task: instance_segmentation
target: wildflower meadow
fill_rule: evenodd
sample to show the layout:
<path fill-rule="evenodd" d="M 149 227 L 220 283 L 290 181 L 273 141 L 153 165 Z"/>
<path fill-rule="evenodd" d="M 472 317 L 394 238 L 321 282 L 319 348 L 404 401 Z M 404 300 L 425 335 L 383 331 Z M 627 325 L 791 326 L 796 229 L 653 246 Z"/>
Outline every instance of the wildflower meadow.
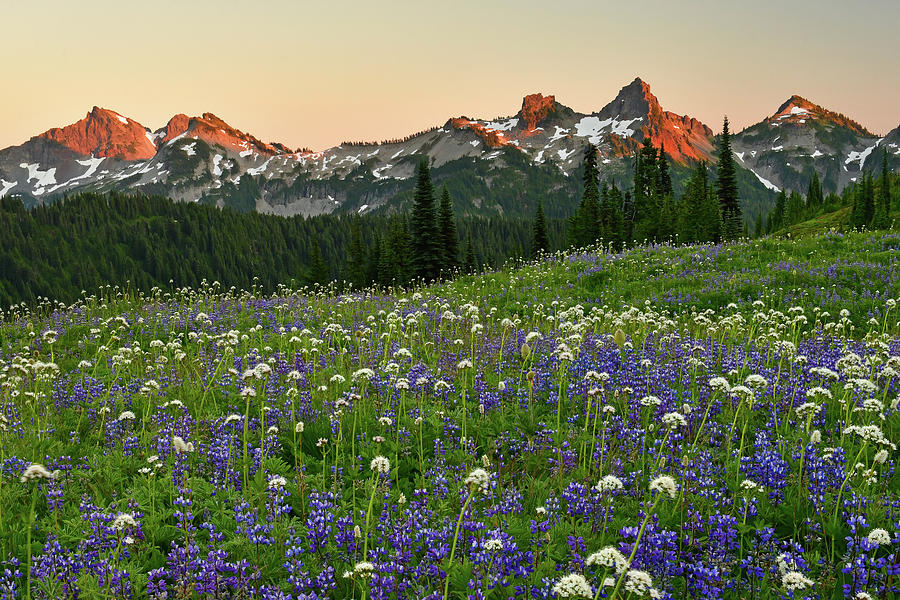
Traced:
<path fill-rule="evenodd" d="M 900 536 L 900 485 L 895 470 L 900 429 L 900 235 L 834 233 L 797 241 L 759 240 L 717 245 L 640 247 L 620 253 L 599 247 L 411 289 L 375 289 L 338 293 L 330 288 L 228 290 L 212 281 L 196 289 L 137 291 L 105 287 L 68 306 L 51 301 L 4 311 L 0 321 L 0 599 L 274 599 L 827 598 L 897 598 Z"/>

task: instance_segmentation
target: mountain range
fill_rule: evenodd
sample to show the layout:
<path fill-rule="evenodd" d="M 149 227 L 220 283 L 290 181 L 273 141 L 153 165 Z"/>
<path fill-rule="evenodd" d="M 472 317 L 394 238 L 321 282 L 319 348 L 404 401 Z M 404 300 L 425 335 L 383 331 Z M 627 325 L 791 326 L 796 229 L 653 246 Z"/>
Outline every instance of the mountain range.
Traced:
<path fill-rule="evenodd" d="M 190 201 L 284 215 L 374 211 L 404 203 L 410 197 L 416 163 L 427 157 L 435 182 L 450 187 L 458 213 L 530 215 L 537 198 L 543 198 L 549 214 L 566 215 L 578 201 L 581 180 L 576 175 L 588 142 L 598 146 L 600 174 L 628 186 L 632 156 L 646 137 L 665 149 L 673 166 L 673 179 L 681 180 L 696 161 L 715 161 L 717 139 L 710 128 L 698 120 L 664 110 L 647 83 L 637 77 L 596 113 L 580 113 L 541 93 L 526 95 L 517 114 L 489 120 L 463 116 L 450 118 L 442 125 L 402 138 L 377 142 L 347 142 L 326 150 L 292 149 L 280 143 L 262 141 L 231 126 L 212 113 L 191 117 L 178 113 L 161 129 L 153 130 L 112 110 L 95 107 L 79 122 L 46 131 L 21 145 L 0 150 L 0 197 L 15 193 L 30 207 L 79 191 L 139 191 Z M 883 149 L 887 149 L 890 169 L 900 168 L 900 126 L 881 138 L 850 118 L 793 95 L 770 116 L 732 136 L 746 216 L 765 209 L 774 192 L 781 189 L 805 190 L 813 173 L 817 173 L 826 191 L 838 192 L 856 179 L 864 169 L 880 167 Z"/>

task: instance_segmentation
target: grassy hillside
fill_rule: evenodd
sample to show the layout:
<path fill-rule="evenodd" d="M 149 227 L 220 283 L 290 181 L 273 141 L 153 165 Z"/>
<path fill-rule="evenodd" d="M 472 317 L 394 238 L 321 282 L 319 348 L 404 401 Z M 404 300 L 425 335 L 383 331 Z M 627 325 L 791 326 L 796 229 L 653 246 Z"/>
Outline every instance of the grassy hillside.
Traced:
<path fill-rule="evenodd" d="M 853 234 L 723 245 L 643 247 L 612 255 L 595 248 L 420 289 L 348 294 L 282 288 L 273 294 L 222 289 L 220 285 L 136 294 L 106 287 L 67 307 L 49 300 L 33 310 L 15 308 L 0 317 L 0 561 L 0 587 L 8 598 L 639 598 L 771 598 L 894 597 L 900 480 L 895 471 L 900 360 L 899 235 Z"/>

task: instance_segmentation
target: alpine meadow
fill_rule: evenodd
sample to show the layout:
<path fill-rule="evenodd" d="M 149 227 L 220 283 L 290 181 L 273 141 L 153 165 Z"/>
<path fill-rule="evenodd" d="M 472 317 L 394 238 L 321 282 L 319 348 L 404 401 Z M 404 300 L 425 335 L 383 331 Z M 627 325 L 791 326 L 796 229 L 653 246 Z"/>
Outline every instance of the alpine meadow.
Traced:
<path fill-rule="evenodd" d="M 900 597 L 900 136 L 895 32 L 900 5 L 884 0 L 852 6 L 833 0 L 751 6 L 693 1 L 515 3 L 265 3 L 264 9 L 227 1 L 148 5 L 49 2 L 9 5 L 0 42 L 9 92 L 0 102 L 0 600 L 886 600 Z M 560 97 L 533 90 L 556 85 Z"/>

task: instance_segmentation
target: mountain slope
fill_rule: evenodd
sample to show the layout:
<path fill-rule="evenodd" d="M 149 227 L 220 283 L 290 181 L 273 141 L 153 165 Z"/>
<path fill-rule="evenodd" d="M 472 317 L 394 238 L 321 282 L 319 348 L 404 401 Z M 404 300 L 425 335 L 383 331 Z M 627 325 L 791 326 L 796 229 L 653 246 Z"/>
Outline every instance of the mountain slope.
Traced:
<path fill-rule="evenodd" d="M 867 161 L 883 140 L 858 123 L 841 114 L 830 111 L 797 95 L 793 95 L 779 107 L 773 115 L 735 135 L 732 146 L 739 164 L 752 171 L 764 185 L 774 190 L 789 189 L 805 192 L 813 173 L 818 174 L 825 191 L 838 192 L 857 179 L 864 168 L 873 166 Z M 895 138 L 899 135 L 895 129 L 889 136 Z"/>
<path fill-rule="evenodd" d="M 647 83 L 637 77 L 598 111 L 583 114 L 557 101 L 554 95 L 528 94 L 515 115 L 487 120 L 460 116 L 406 138 L 374 142 L 349 142 L 318 152 L 262 141 L 208 112 L 196 117 L 177 114 L 155 132 L 116 112 L 95 107 L 83 120 L 63 128 L 53 129 L 18 146 L 0 150 L 0 196 L 17 193 L 30 206 L 78 191 L 138 190 L 181 200 L 284 215 L 313 215 L 337 212 L 364 212 L 400 206 L 408 199 L 417 162 L 425 158 L 435 171 L 436 182 L 452 188 L 461 214 L 529 215 L 538 197 L 544 198 L 548 214 L 565 215 L 579 200 L 578 173 L 587 143 L 596 144 L 601 177 L 617 179 L 620 186 L 630 184 L 631 158 L 646 137 L 667 150 L 676 184 L 697 160 L 716 161 L 713 131 L 696 119 L 664 110 Z M 739 176 L 746 217 L 765 209 L 775 190 L 785 186 L 803 189 L 815 169 L 830 190 L 847 185 L 863 165 L 872 166 L 879 140 L 855 122 L 794 95 L 768 119 L 734 136 L 733 145 L 744 174 Z M 899 132 L 884 139 L 898 149 Z"/>

